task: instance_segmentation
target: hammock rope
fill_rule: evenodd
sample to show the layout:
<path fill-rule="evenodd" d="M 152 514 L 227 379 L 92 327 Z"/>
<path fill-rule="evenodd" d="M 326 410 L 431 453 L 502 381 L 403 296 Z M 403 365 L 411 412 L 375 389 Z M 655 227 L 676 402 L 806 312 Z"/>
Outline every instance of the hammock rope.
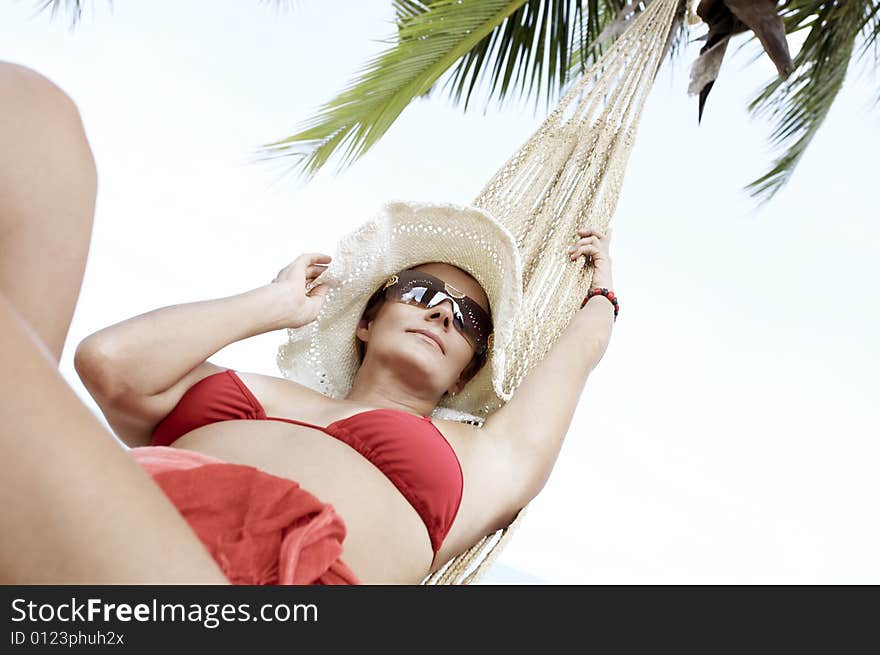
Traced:
<path fill-rule="evenodd" d="M 592 269 L 569 260 L 567 251 L 581 227 L 590 226 L 607 230 L 616 207 L 628 159 L 634 142 L 644 104 L 687 7 L 687 0 L 653 0 L 626 28 L 606 53 L 577 81 L 529 139 L 508 160 L 487 183 L 472 204 L 485 210 L 511 230 L 523 261 L 523 305 L 507 355 L 509 366 L 504 381 L 504 389 L 512 394 L 532 368 L 545 357 L 577 311 L 592 278 Z M 508 527 L 487 536 L 424 579 L 421 584 L 471 584 L 477 581 L 499 554 L 526 514 L 527 504 Z M 502 400 L 495 406 L 483 407 L 485 417 L 500 407 Z"/>

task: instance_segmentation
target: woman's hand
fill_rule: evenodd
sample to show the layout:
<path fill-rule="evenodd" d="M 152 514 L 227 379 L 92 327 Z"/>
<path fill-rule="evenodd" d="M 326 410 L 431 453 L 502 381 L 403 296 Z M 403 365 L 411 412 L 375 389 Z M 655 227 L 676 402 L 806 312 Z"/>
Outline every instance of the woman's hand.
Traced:
<path fill-rule="evenodd" d="M 611 260 L 609 250 L 612 231 L 609 227 L 607 235 L 597 228 L 588 227 L 577 230 L 581 237 L 569 250 L 570 259 L 574 260 L 584 254 L 587 259 L 587 265 L 592 265 L 594 268 L 591 287 L 603 287 L 613 290 L 613 282 L 611 268 Z"/>
<path fill-rule="evenodd" d="M 324 272 L 331 259 L 331 256 L 319 253 L 306 253 L 298 257 L 291 263 L 281 270 L 269 286 L 275 290 L 273 297 L 274 309 L 273 313 L 276 329 L 297 328 L 314 321 L 324 302 L 328 289 L 326 284 L 319 284 L 307 293 L 306 288 L 309 284 Z"/>

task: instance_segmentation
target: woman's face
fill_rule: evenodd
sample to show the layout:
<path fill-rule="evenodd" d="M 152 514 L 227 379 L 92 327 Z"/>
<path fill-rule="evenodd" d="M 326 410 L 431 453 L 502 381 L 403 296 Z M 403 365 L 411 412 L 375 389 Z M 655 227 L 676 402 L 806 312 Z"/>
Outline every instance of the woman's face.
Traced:
<path fill-rule="evenodd" d="M 357 337 L 368 344 L 365 360 L 375 357 L 386 366 L 391 366 L 415 384 L 423 384 L 426 379 L 441 394 L 453 386 L 474 355 L 474 348 L 453 325 L 453 308 L 448 300 L 428 309 L 419 306 L 385 300 L 374 320 L 367 323 L 362 319 L 356 332 Z M 488 298 L 479 283 L 466 272 L 449 264 L 434 262 L 411 267 L 439 278 L 474 300 L 489 314 Z M 439 346 L 418 332 L 427 331 L 439 340 Z"/>

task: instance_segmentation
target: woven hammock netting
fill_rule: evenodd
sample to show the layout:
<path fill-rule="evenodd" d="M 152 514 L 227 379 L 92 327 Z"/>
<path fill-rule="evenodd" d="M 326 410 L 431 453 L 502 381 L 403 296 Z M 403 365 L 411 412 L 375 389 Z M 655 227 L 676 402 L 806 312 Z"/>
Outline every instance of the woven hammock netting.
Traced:
<path fill-rule="evenodd" d="M 510 230 L 517 244 L 523 263 L 523 302 L 519 321 L 506 358 L 510 364 L 504 382 L 504 389 L 512 393 L 535 364 L 543 360 L 578 309 L 593 274 L 587 266 L 571 266 L 566 252 L 580 227 L 591 226 L 606 230 L 615 211 L 628 157 L 633 145 L 644 103 L 686 10 L 686 0 L 655 0 L 632 4 L 623 11 L 644 7 L 601 58 L 574 84 L 531 137 L 501 167 L 471 204 L 487 211 Z M 472 584 L 479 579 L 523 520 L 528 504 L 505 529 L 489 535 L 424 579 L 421 584 Z"/>

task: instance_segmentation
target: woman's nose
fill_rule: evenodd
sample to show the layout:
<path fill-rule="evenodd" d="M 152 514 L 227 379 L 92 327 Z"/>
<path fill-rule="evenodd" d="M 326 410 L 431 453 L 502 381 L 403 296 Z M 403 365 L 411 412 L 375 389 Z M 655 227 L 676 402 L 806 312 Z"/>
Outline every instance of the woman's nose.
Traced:
<path fill-rule="evenodd" d="M 446 300 L 432 308 L 432 318 L 439 316 L 444 320 L 445 325 L 452 321 L 453 317 L 453 309 L 450 301 Z"/>

